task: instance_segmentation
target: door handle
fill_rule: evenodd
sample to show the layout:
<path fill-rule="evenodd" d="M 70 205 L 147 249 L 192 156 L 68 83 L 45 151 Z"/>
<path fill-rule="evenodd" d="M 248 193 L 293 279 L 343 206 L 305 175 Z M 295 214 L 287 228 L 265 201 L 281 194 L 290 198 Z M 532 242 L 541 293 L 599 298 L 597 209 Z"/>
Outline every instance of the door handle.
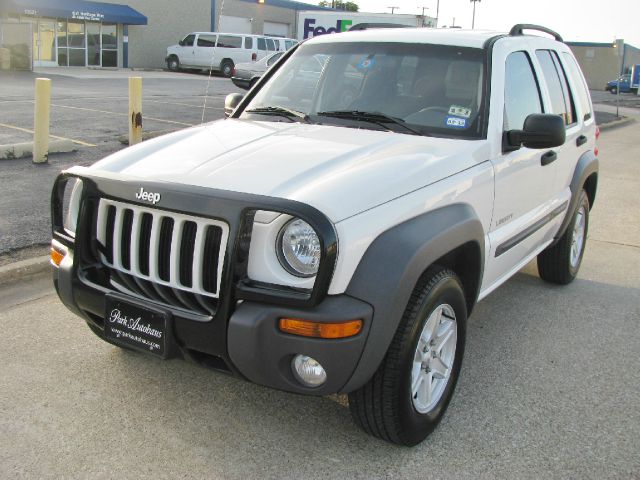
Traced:
<path fill-rule="evenodd" d="M 580 146 L 586 143 L 587 141 L 587 137 L 584 135 L 580 135 L 576 140 L 576 145 L 579 146 Z"/>
<path fill-rule="evenodd" d="M 551 163 L 557 159 L 557 153 L 552 150 L 547 152 L 541 156 L 541 166 L 545 166 Z"/>

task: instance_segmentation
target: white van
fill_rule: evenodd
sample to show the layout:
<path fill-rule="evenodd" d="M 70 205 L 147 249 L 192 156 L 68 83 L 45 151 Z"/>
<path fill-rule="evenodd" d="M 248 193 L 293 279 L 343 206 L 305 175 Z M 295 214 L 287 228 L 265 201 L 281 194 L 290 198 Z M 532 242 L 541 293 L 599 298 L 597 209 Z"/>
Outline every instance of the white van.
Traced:
<path fill-rule="evenodd" d="M 165 60 L 168 68 L 175 71 L 185 68 L 219 71 L 226 77 L 231 77 L 235 64 L 254 61 L 274 52 L 287 50 L 297 43 L 294 39 L 274 38 L 257 35 L 207 32 L 194 32 L 187 35 L 175 45 L 168 47 Z"/>

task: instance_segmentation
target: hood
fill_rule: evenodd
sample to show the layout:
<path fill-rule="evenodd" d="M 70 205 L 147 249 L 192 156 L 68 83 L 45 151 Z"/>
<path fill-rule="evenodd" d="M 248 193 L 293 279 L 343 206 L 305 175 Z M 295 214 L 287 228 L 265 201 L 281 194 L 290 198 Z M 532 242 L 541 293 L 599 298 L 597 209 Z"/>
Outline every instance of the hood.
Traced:
<path fill-rule="evenodd" d="M 342 127 L 284 122 L 270 122 L 227 119 L 169 134 L 120 151 L 94 164 L 91 169 L 119 173 L 131 178 L 170 182 L 291 199 L 309 204 L 320 210 L 335 223 L 476 165 L 489 157 L 487 141 L 452 140 Z"/>

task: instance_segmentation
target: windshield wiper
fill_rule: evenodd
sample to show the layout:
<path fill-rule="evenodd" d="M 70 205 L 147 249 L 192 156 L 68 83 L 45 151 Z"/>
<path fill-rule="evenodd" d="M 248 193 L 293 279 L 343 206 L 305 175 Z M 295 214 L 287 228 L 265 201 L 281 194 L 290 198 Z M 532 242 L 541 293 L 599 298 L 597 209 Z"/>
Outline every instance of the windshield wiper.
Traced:
<path fill-rule="evenodd" d="M 294 117 L 299 119 L 306 123 L 309 121 L 309 116 L 302 112 L 285 107 L 279 106 L 269 106 L 265 107 L 257 107 L 246 111 L 246 113 L 265 114 L 267 115 L 282 116 L 289 118 Z"/>
<path fill-rule="evenodd" d="M 370 112 L 354 110 L 355 111 L 343 110 L 339 110 L 335 111 L 331 111 L 317 112 L 317 116 L 335 117 L 333 118 L 350 119 L 373 123 L 384 127 L 390 130 L 387 124 L 392 124 L 400 126 L 412 134 L 417 135 L 423 135 L 419 131 L 408 126 L 404 120 L 400 118 L 390 116 L 380 112 Z"/>

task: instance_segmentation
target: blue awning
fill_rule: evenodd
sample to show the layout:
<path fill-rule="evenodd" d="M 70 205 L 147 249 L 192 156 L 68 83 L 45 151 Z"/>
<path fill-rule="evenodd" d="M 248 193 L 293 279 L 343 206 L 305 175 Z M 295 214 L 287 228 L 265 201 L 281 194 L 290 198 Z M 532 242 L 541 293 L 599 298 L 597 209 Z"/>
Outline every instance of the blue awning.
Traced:
<path fill-rule="evenodd" d="M 31 16 L 63 18 L 124 24 L 131 25 L 147 25 L 147 17 L 127 5 L 112 4 L 82 0 L 4 0 L 0 9 L 4 12 Z"/>

